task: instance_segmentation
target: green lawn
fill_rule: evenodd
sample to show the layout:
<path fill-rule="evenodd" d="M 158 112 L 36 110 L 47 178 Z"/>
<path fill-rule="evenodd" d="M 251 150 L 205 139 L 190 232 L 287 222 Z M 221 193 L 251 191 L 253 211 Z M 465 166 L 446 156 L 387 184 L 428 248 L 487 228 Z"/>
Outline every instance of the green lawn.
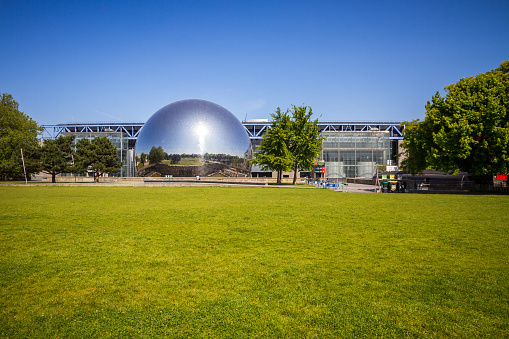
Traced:
<path fill-rule="evenodd" d="M 509 336 L 509 196 L 489 196 L 337 193 L 328 190 L 287 188 L 149 187 L 0 187 L 0 337 L 12 338 L 27 337 L 55 338 L 70 337 L 224 337 L 228 338 L 277 337 L 423 337 L 500 338 Z"/>
<path fill-rule="evenodd" d="M 182 158 L 177 164 L 173 164 L 172 165 L 171 160 L 167 160 L 161 162 L 164 164 L 174 166 L 186 166 L 201 165 L 205 162 L 200 158 L 186 157 L 188 158 Z"/>

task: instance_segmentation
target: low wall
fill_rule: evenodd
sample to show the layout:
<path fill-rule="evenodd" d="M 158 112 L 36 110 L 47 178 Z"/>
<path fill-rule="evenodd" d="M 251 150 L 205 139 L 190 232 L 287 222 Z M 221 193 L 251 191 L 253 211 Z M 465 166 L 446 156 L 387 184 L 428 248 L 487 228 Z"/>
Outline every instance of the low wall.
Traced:
<path fill-rule="evenodd" d="M 248 182 L 259 183 L 276 183 L 278 179 L 274 178 L 264 177 L 259 178 L 247 177 L 203 177 L 200 179 L 212 182 L 235 182 L 244 183 Z M 129 183 L 127 182 L 139 183 L 165 180 L 165 177 L 101 177 L 98 182 L 110 182 Z M 56 181 L 62 183 L 62 182 L 73 183 L 75 182 L 80 183 L 91 183 L 94 181 L 92 177 L 77 176 L 76 178 L 73 176 L 56 176 Z M 173 177 L 171 180 L 176 182 L 181 181 L 196 181 L 196 175 L 185 177 Z M 45 180 L 41 180 L 41 177 L 33 178 L 33 181 L 41 181 L 51 183 L 51 176 L 44 176 Z M 293 178 L 282 178 L 281 182 L 287 184 L 293 182 Z M 305 182 L 305 179 L 298 179 L 296 183 L 301 183 Z"/>
<path fill-rule="evenodd" d="M 355 183 L 369 185 L 374 185 L 376 184 L 376 180 L 373 178 L 374 179 L 358 178 L 347 178 L 347 183 Z"/>
<path fill-rule="evenodd" d="M 175 177 L 187 177 L 206 176 L 225 169 L 227 166 L 222 164 L 216 163 L 208 163 L 203 165 L 195 166 L 171 166 L 162 164 L 158 164 L 150 165 L 139 172 L 139 176 L 145 176 L 155 172 L 162 176 L 171 175 Z"/>

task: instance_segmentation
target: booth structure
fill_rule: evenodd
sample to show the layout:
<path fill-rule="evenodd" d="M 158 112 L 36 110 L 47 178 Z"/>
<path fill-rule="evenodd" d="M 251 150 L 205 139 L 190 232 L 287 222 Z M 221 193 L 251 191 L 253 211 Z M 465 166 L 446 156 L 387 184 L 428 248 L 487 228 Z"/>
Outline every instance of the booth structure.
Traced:
<path fill-rule="evenodd" d="M 382 193 L 405 193 L 406 187 L 406 183 L 403 179 L 403 173 L 385 173 L 381 174 L 380 185 Z"/>

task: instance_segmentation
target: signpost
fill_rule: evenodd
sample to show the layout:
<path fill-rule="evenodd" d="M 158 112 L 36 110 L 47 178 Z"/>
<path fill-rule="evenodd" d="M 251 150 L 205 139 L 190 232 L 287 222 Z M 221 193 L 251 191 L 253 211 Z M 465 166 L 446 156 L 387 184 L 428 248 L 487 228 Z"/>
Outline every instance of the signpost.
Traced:
<path fill-rule="evenodd" d="M 314 169 L 315 173 L 325 173 L 325 165 L 321 164 L 315 163 Z"/>

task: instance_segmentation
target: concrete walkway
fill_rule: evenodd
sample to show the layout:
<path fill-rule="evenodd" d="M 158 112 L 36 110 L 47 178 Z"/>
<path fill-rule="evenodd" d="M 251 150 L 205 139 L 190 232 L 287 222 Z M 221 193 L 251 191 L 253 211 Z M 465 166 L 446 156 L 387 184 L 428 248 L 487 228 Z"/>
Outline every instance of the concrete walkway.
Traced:
<path fill-rule="evenodd" d="M 347 192 L 356 193 L 375 193 L 375 187 L 374 185 L 370 185 L 354 183 L 349 183 L 348 185 Z"/>
<path fill-rule="evenodd" d="M 370 185 L 354 183 L 348 183 L 348 185 L 343 187 L 335 188 L 337 189 L 327 188 L 337 192 L 344 193 L 375 193 L 375 187 L 374 185 Z"/>
<path fill-rule="evenodd" d="M 271 188 L 277 187 L 284 188 L 300 188 L 311 189 L 316 187 L 312 185 L 279 185 L 257 182 L 248 182 L 250 181 L 240 182 L 208 181 L 204 180 L 197 181 L 187 180 L 180 181 L 176 180 L 168 181 L 143 181 L 119 181 L 115 182 L 111 181 L 106 181 L 97 183 L 91 182 L 79 182 L 75 183 L 71 182 L 59 182 L 55 183 L 47 182 L 29 182 L 28 185 L 24 183 L 17 183 L 13 184 L 5 183 L 0 183 L 0 186 L 28 186 L 34 187 L 41 186 L 84 186 L 88 187 L 95 186 L 100 186 L 104 187 L 108 186 L 127 187 L 166 187 L 201 186 L 199 187 L 208 186 L 250 187 Z M 355 183 L 349 183 L 348 186 L 334 190 L 341 193 L 375 193 L 375 186 Z"/>

